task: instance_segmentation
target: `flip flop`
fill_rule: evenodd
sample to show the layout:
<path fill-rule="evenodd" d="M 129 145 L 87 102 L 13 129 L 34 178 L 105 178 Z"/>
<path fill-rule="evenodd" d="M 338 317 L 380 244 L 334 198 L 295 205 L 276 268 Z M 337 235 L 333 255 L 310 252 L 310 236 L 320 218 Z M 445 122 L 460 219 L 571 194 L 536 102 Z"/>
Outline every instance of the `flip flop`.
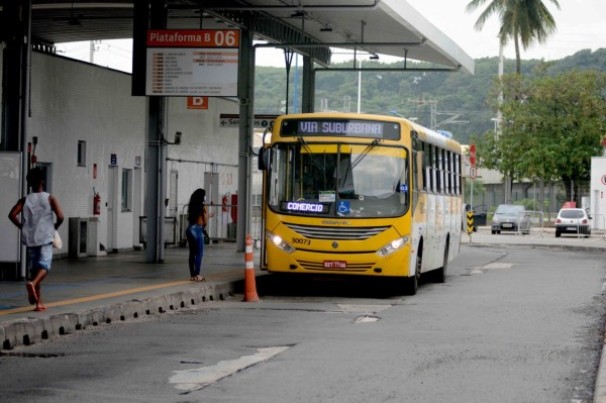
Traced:
<path fill-rule="evenodd" d="M 47 308 L 44 306 L 41 306 L 34 308 L 34 311 L 45 311 Z"/>
<path fill-rule="evenodd" d="M 30 282 L 29 281 L 26 285 L 26 287 L 28 295 L 28 300 L 30 304 L 35 304 L 38 300 L 38 299 L 34 285 Z"/>

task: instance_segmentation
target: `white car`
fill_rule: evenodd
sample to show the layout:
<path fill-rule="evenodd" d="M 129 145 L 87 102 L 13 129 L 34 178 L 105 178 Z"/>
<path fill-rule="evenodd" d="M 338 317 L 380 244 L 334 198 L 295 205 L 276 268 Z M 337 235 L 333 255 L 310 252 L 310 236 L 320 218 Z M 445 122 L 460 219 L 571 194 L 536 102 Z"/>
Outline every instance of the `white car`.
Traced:
<path fill-rule="evenodd" d="M 591 229 L 590 218 L 585 210 L 581 208 L 562 208 L 559 212 L 555 224 L 555 237 L 559 237 L 564 233 L 569 233 L 578 235 L 582 234 L 586 237 L 591 236 Z"/>

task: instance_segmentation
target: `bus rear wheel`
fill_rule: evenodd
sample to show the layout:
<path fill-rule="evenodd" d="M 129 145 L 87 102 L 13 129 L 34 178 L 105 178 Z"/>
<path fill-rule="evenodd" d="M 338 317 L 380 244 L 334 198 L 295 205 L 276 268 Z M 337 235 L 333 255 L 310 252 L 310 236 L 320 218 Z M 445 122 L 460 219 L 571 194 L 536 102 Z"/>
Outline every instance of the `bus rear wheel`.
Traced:
<path fill-rule="evenodd" d="M 446 279 L 446 273 L 448 264 L 449 248 L 449 243 L 447 240 L 444 250 L 443 263 L 442 267 L 439 268 L 432 272 L 432 280 L 437 283 L 444 283 Z"/>

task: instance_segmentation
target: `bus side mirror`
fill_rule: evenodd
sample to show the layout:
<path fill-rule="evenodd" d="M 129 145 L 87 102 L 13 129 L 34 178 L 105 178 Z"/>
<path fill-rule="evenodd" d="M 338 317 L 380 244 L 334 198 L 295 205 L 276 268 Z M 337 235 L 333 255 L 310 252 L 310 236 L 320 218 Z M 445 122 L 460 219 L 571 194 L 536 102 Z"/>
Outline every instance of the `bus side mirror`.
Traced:
<path fill-rule="evenodd" d="M 269 155 L 270 157 L 269 149 L 262 147 L 259 149 L 258 156 L 258 169 L 261 170 L 267 170 L 269 167 Z"/>

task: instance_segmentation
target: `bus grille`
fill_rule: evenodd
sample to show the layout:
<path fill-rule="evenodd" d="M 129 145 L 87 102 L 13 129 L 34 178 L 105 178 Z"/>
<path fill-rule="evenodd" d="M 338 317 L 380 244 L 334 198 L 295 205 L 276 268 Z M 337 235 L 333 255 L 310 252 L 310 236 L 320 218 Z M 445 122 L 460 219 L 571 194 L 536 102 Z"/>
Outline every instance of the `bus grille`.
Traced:
<path fill-rule="evenodd" d="M 309 226 L 293 224 L 286 224 L 288 228 L 307 238 L 312 239 L 337 240 L 365 240 L 382 232 L 389 228 L 389 226 L 373 227 L 329 227 Z"/>

